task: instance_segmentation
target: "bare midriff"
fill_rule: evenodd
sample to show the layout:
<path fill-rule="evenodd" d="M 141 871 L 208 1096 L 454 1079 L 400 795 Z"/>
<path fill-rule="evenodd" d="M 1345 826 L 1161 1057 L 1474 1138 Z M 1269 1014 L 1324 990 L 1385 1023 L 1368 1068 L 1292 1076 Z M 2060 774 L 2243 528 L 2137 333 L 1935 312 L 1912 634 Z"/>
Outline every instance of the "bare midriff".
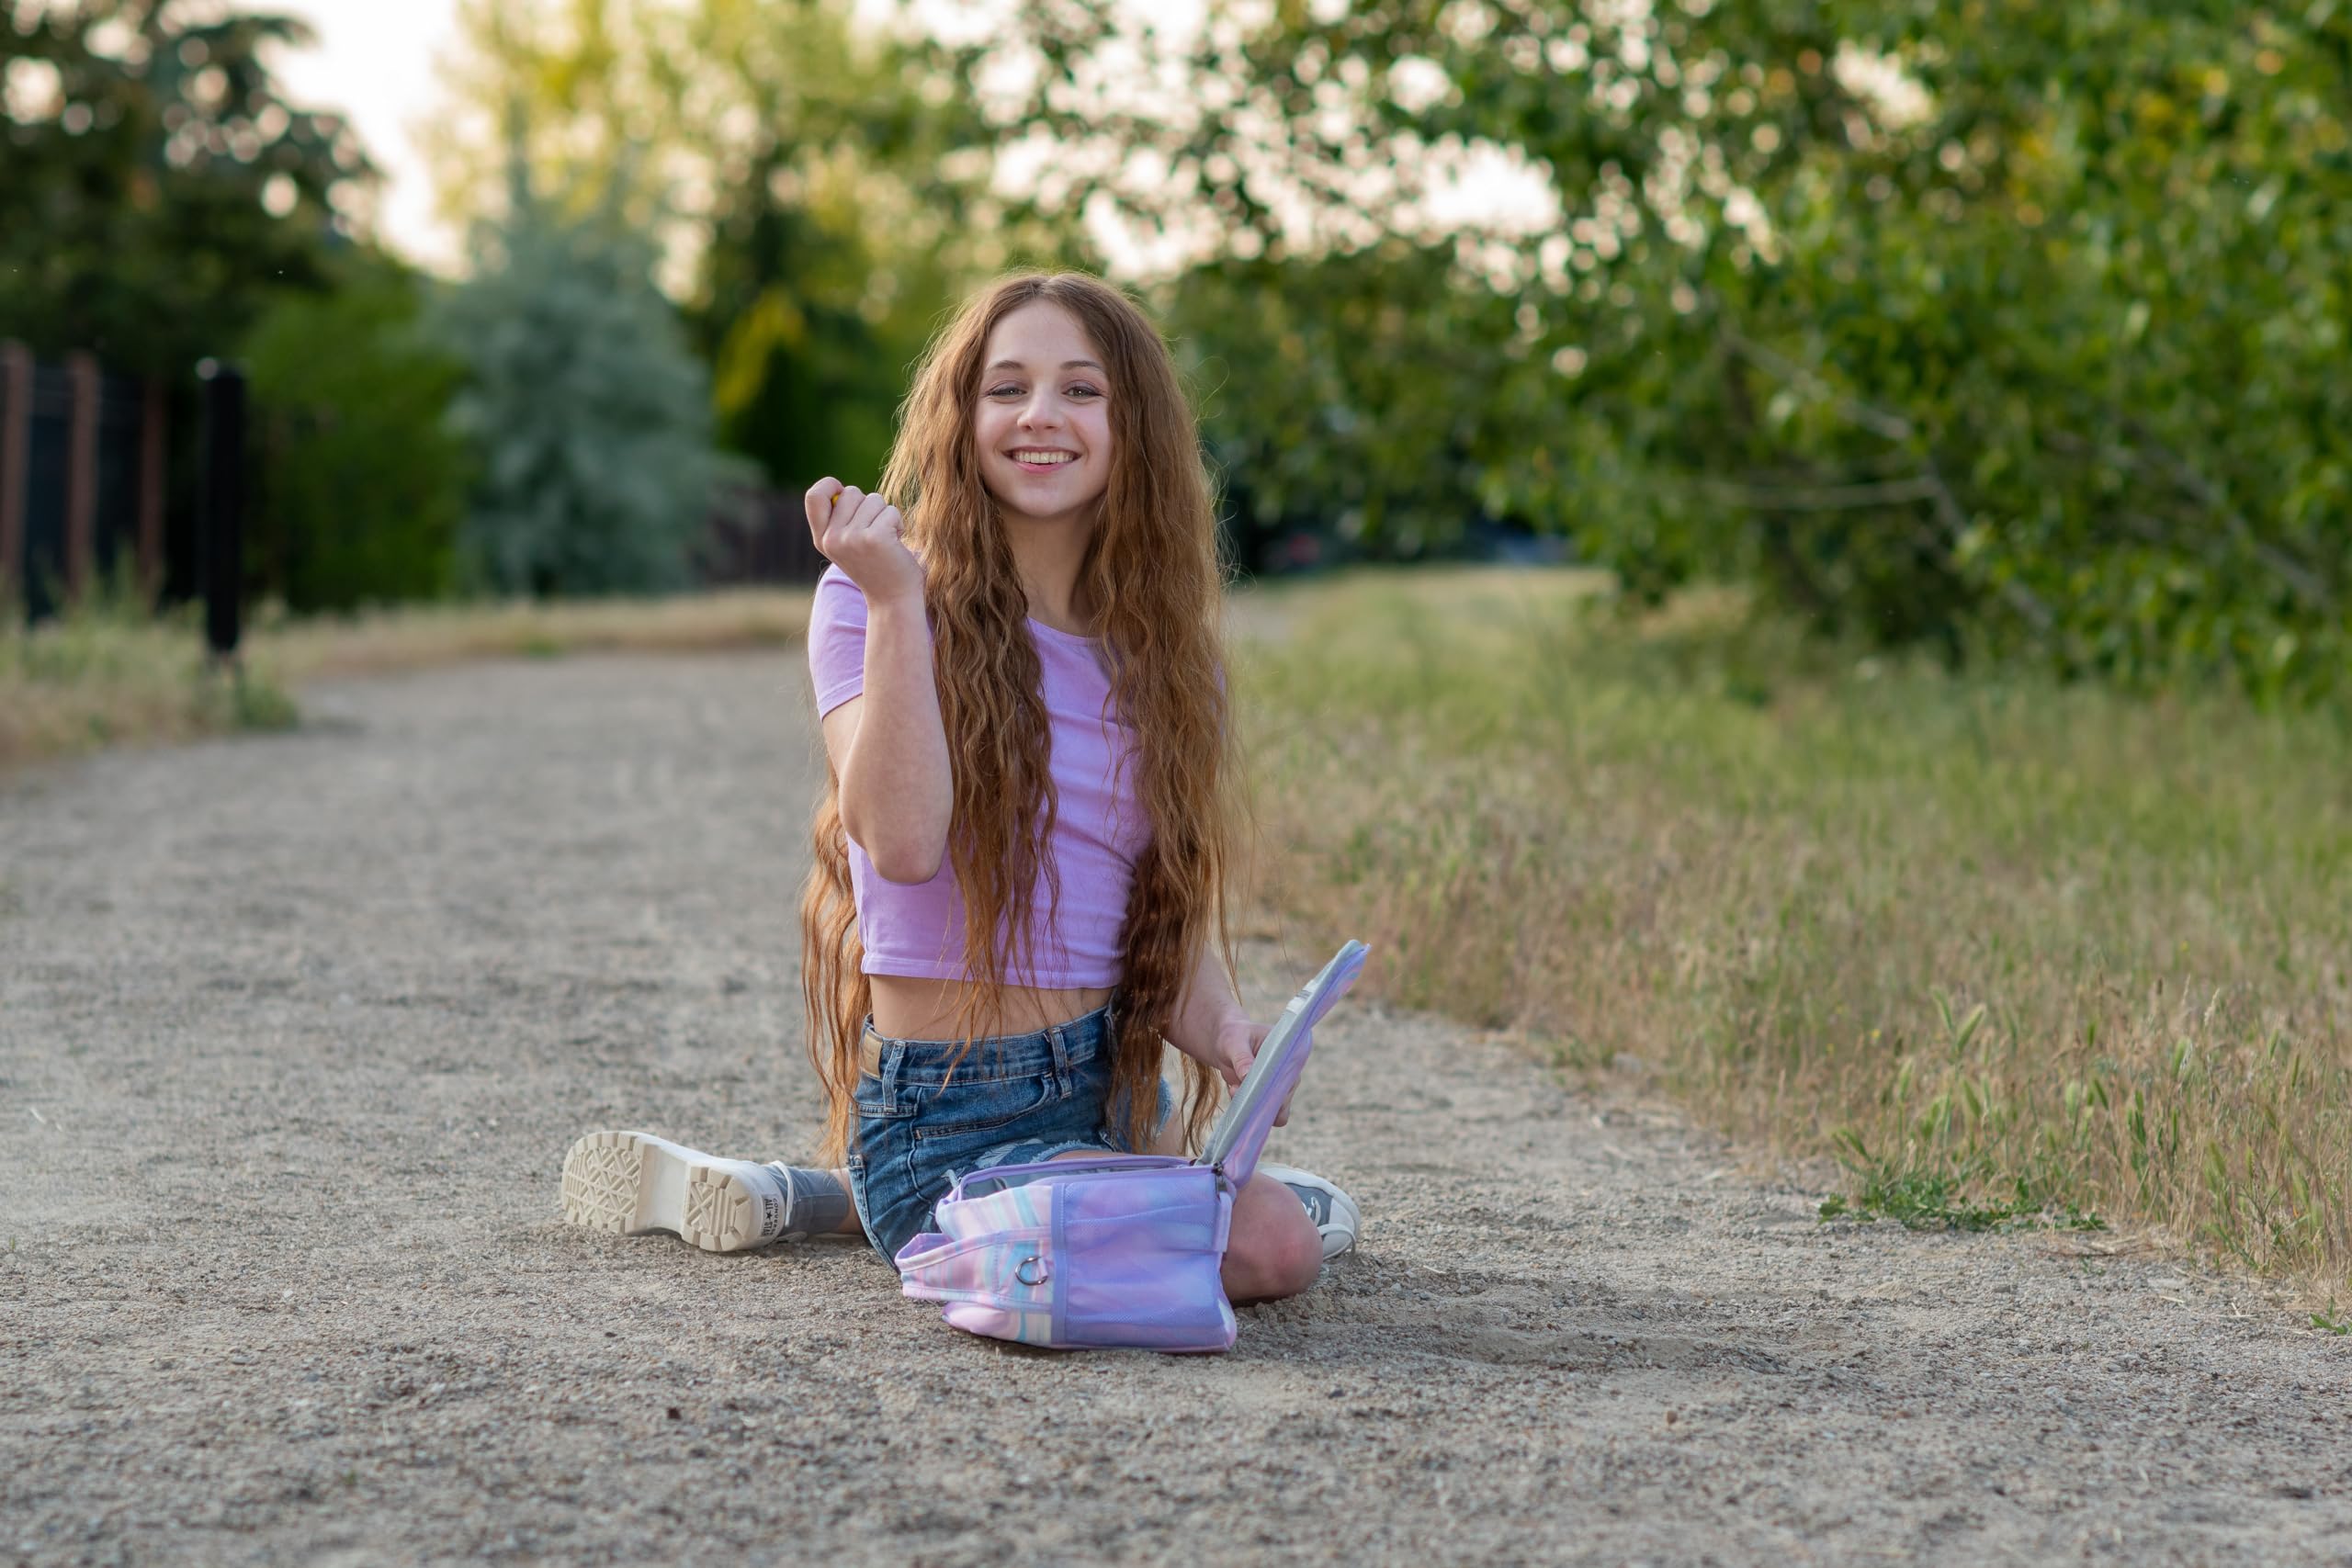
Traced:
<path fill-rule="evenodd" d="M 881 1034 L 899 1039 L 961 1039 L 961 1010 L 968 995 L 978 989 L 968 982 L 871 974 L 873 1027 Z M 1002 991 L 1001 1010 L 992 1022 L 984 1018 L 982 1031 L 998 1035 L 1030 1033 L 1079 1018 L 1102 1006 L 1114 995 L 1111 987 L 1066 989 L 1009 987 Z"/>

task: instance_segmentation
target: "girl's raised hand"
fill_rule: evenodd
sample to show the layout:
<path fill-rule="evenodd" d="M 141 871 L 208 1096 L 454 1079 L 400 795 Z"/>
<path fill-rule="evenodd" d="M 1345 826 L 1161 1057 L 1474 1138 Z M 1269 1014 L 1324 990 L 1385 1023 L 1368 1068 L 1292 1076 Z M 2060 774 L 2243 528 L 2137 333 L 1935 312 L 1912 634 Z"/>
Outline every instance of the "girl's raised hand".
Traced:
<path fill-rule="evenodd" d="M 920 600 L 924 588 L 921 563 L 901 539 L 902 514 L 880 496 L 842 485 L 829 475 L 811 486 L 804 497 L 814 546 L 854 581 L 870 604 L 904 599 Z"/>

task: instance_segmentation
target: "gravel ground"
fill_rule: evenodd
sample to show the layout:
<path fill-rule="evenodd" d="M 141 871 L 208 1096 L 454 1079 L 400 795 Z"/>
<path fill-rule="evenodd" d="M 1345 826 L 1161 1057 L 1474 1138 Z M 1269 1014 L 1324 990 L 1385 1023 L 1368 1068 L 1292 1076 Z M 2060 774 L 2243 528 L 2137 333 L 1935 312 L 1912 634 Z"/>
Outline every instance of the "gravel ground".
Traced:
<path fill-rule="evenodd" d="M 302 733 L 92 759 L 0 788 L 0 1561 L 355 1563 L 435 1561 L 861 1562 L 2346 1562 L 2352 1552 L 2352 1343 L 2304 1331 L 2256 1293 L 2158 1261 L 2070 1257 L 2048 1235 L 1960 1238 L 1815 1223 L 1816 1193 L 1749 1179 L 1729 1149 L 1660 1106 L 1582 1093 L 1453 1024 L 1351 999 L 1329 1023 L 1278 1156 L 1331 1174 L 1363 1200 L 1367 1234 L 1308 1296 L 1245 1313 L 1238 1348 L 1222 1359 L 1030 1353 L 955 1335 L 859 1247 L 831 1242 L 731 1257 L 565 1229 L 556 1219 L 559 1161 L 579 1131 L 626 1125 L 757 1158 L 804 1154 L 816 1107 L 797 1007 L 795 903 L 818 759 L 797 655 L 501 664 L 313 688 Z M 1323 954 L 1250 951 L 1250 999 L 1277 1004 Z"/>

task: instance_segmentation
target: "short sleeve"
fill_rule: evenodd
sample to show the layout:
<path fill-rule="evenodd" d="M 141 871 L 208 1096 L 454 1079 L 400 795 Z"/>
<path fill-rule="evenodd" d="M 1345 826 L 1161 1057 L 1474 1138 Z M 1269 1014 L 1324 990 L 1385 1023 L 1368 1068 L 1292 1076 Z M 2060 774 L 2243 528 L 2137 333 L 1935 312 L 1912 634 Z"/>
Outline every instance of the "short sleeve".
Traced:
<path fill-rule="evenodd" d="M 820 718 L 863 692 L 864 651 L 868 616 L 866 602 L 857 584 L 837 567 L 829 567 L 819 581 L 812 601 L 807 639 L 817 711 Z"/>

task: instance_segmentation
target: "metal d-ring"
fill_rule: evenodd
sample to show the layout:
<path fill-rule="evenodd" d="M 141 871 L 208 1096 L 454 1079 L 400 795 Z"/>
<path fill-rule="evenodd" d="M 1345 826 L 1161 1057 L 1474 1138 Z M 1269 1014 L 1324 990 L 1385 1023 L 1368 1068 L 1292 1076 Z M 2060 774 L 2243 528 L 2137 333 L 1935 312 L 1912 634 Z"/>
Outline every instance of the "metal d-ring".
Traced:
<path fill-rule="evenodd" d="M 1023 1258 L 1015 1267 L 1015 1280 L 1023 1286 L 1035 1287 L 1041 1285 L 1050 1278 L 1051 1270 L 1048 1261 L 1042 1254 L 1033 1253 Z"/>

